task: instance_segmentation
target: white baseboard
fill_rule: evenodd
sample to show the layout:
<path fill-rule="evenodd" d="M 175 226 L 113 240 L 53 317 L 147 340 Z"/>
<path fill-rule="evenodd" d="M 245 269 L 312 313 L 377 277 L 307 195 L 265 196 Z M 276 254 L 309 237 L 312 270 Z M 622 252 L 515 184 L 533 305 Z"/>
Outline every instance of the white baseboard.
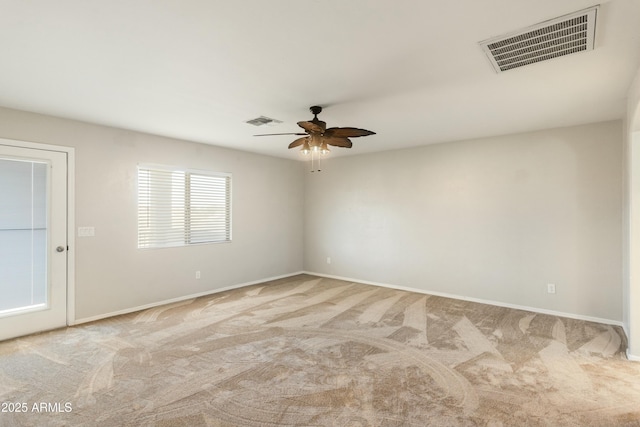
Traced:
<path fill-rule="evenodd" d="M 111 317 L 130 313 L 140 311 L 159 306 L 169 304 L 222 292 L 254 285 L 257 284 L 280 279 L 290 277 L 305 273 L 302 271 L 257 280 L 229 286 L 222 288 L 205 291 L 200 293 L 182 296 L 171 299 L 165 300 L 112 312 L 102 314 L 85 318 L 77 319 L 68 326 L 78 325 Z"/>
<path fill-rule="evenodd" d="M 519 305 L 495 301 L 481 299 L 446 293 L 428 291 L 416 288 L 395 285 L 350 278 L 307 271 L 304 271 L 303 273 L 316 276 L 371 285 L 406 291 L 467 301 L 520 310 L 549 315 L 587 321 L 604 324 L 623 327 L 623 322 L 614 320 L 557 311 Z"/>
<path fill-rule="evenodd" d="M 205 291 L 200 293 L 187 295 L 121 310 L 75 320 L 70 326 L 94 321 L 119 315 L 127 314 L 163 305 L 169 304 L 213 294 L 289 277 L 301 274 L 307 274 L 315 276 L 359 283 L 412 292 L 461 300 L 538 313 L 617 326 L 624 328 L 623 322 L 601 318 L 532 307 L 462 296 L 454 294 L 430 291 L 416 288 L 395 285 L 351 278 L 308 271 L 299 271 L 291 273 L 233 285 L 222 288 Z M 640 357 L 635 355 L 627 354 L 629 360 L 635 360 L 640 361 Z"/>
<path fill-rule="evenodd" d="M 635 355 L 630 353 L 629 348 L 627 348 L 626 352 L 626 356 L 628 360 L 633 361 L 640 362 L 640 357 L 639 355 Z M 627 337 L 627 340 L 630 335 L 628 327 L 628 324 L 624 323 L 623 325 L 623 329 Z"/>
<path fill-rule="evenodd" d="M 395 285 L 320 273 L 307 271 L 299 271 L 291 273 L 257 280 L 238 284 L 194 294 L 187 295 L 121 310 L 75 320 L 70 326 L 82 324 L 120 315 L 127 314 L 177 302 L 250 286 L 257 284 L 294 276 L 301 274 L 307 274 L 315 276 L 353 282 L 418 293 L 486 304 L 491 305 L 568 318 L 618 326 L 622 327 L 625 333 L 628 333 L 623 322 L 594 317 L 537 308 L 469 297 L 446 293 L 428 291 L 416 288 Z M 629 354 L 628 348 L 626 353 L 628 360 L 640 362 L 640 356 Z"/>
<path fill-rule="evenodd" d="M 640 362 L 640 356 L 634 355 L 629 353 L 629 352 L 628 348 L 626 352 L 627 359 L 631 361 Z"/>

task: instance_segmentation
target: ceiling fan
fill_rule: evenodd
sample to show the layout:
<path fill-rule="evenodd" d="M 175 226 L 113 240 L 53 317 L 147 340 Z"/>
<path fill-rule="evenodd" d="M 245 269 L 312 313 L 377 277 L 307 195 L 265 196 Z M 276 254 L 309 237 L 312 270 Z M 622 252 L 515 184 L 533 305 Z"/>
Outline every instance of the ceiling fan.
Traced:
<path fill-rule="evenodd" d="M 297 123 L 305 132 L 303 133 L 282 133 L 253 135 L 256 136 L 291 135 L 304 136 L 291 142 L 288 147 L 290 149 L 295 147 L 302 146 L 301 152 L 304 154 L 314 153 L 327 154 L 329 151 L 328 145 L 348 148 L 352 148 L 352 143 L 349 138 L 366 136 L 375 134 L 376 133 L 368 130 L 350 127 L 338 127 L 326 128 L 326 122 L 319 120 L 317 116 L 322 112 L 322 107 L 318 106 L 311 106 L 310 110 L 314 117 L 311 121 L 301 121 Z"/>

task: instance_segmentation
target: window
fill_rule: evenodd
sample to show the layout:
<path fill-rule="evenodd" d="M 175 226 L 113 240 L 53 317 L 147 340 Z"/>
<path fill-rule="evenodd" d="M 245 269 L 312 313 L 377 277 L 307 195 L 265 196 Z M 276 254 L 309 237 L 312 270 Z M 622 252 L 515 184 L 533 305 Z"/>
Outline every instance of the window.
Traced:
<path fill-rule="evenodd" d="M 138 248 L 156 248 L 231 241 L 231 174 L 191 171 L 159 166 L 138 166 Z"/>

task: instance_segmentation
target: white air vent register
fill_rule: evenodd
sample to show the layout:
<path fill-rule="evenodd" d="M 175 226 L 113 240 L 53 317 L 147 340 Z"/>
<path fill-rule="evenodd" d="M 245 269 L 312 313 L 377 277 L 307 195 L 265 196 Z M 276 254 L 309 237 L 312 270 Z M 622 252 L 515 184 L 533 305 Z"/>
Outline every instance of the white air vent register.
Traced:
<path fill-rule="evenodd" d="M 500 72 L 563 56 L 585 51 L 593 50 L 594 45 L 596 18 L 599 5 L 547 21 L 516 32 L 486 40 L 480 43 L 496 71 Z"/>

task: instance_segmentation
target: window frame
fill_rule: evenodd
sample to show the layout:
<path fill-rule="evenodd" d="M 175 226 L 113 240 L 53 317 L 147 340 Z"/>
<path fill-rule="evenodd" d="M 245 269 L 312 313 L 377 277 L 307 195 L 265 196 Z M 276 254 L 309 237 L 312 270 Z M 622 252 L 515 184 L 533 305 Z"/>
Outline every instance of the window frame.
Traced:
<path fill-rule="evenodd" d="M 233 211 L 232 209 L 233 181 L 231 173 L 187 168 L 175 166 L 145 163 L 138 163 L 136 170 L 136 182 L 137 248 L 145 250 L 152 249 L 172 248 L 225 243 L 231 243 L 233 239 L 232 226 Z M 142 215 L 143 209 L 141 205 L 144 196 L 141 192 L 140 175 L 142 171 L 157 172 L 182 173 L 183 183 L 182 193 L 184 197 L 184 204 L 182 208 L 183 221 L 182 238 L 160 240 L 154 241 L 148 238 L 142 239 L 144 232 L 141 226 L 143 220 Z M 225 179 L 223 196 L 226 202 L 224 206 L 226 228 L 223 229 L 225 235 L 224 239 L 204 241 L 194 241 L 192 225 L 192 192 L 193 194 L 191 180 L 192 176 L 199 176 Z M 171 197 L 172 193 L 169 191 L 165 196 Z M 147 212 L 147 222 L 150 216 Z M 153 235 L 153 231 L 146 234 Z M 147 193 L 147 198 L 152 194 Z M 150 210 L 148 204 L 146 210 Z M 170 222 L 175 220 L 171 217 Z"/>

